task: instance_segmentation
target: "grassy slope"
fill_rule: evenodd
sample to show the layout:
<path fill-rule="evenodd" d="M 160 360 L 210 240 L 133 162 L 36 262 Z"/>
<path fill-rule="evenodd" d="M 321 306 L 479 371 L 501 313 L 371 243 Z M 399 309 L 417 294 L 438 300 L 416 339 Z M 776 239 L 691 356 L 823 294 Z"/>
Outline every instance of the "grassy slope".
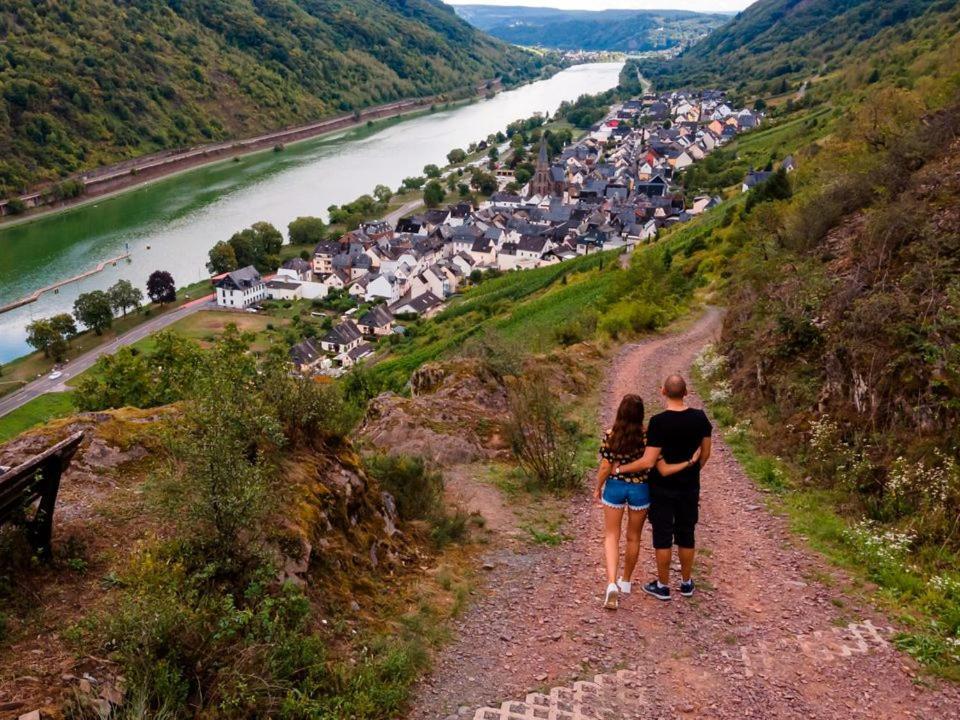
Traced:
<path fill-rule="evenodd" d="M 153 0 L 131 4 L 94 0 L 62 6 L 15 0 L 0 12 L 0 33 L 4 38 L 4 53 L 0 58 L 0 197 L 41 180 L 53 180 L 73 172 L 144 153 L 290 125 L 376 103 L 455 90 L 501 75 L 508 82 L 536 75 L 549 58 L 536 57 L 481 34 L 436 0 L 412 0 L 402 3 L 368 0 L 232 2 L 225 0 L 182 0 L 174 4 Z"/>

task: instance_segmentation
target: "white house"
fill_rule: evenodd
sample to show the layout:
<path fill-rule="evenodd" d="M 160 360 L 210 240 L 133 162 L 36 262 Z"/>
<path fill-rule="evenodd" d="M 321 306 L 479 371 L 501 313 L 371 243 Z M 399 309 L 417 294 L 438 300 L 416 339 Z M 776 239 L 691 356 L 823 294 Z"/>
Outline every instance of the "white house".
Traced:
<path fill-rule="evenodd" d="M 380 275 L 371 276 L 365 284 L 365 299 L 369 301 L 375 298 L 382 298 L 390 302 L 396 301 L 401 295 L 400 291 L 401 283 L 393 276 L 378 274 Z"/>
<path fill-rule="evenodd" d="M 264 300 L 267 296 L 266 286 L 259 272 L 251 265 L 226 274 L 215 282 L 217 305 L 230 308 L 245 308 Z"/>
<path fill-rule="evenodd" d="M 325 283 L 310 281 L 300 283 L 301 298 L 309 300 L 326 297 L 329 292 L 329 288 Z"/>
<path fill-rule="evenodd" d="M 296 300 L 302 298 L 302 294 L 301 283 L 292 281 L 287 278 L 276 278 L 266 282 L 266 290 L 268 297 L 274 300 Z"/>
<path fill-rule="evenodd" d="M 468 253 L 459 253 L 450 259 L 451 263 L 456 266 L 462 271 L 464 275 L 469 275 L 475 267 L 476 263 Z"/>
<path fill-rule="evenodd" d="M 442 308 L 442 300 L 432 293 L 427 292 L 413 298 L 406 298 L 402 299 L 388 308 L 393 315 L 417 315 L 426 318 L 432 317 Z"/>
<path fill-rule="evenodd" d="M 419 274 L 411 277 L 409 281 L 410 292 L 412 297 L 416 297 L 424 293 L 429 292 L 441 298 L 449 296 L 451 293 L 448 281 L 440 269 L 435 266 L 431 266 Z"/>
<path fill-rule="evenodd" d="M 379 337 L 391 334 L 393 327 L 393 318 L 389 311 L 382 305 L 377 305 L 372 308 L 357 321 L 357 325 L 362 334 Z"/>
<path fill-rule="evenodd" d="M 338 355 L 336 359 L 340 362 L 342 366 L 346 368 L 354 366 L 363 359 L 373 354 L 375 347 L 371 344 L 367 342 L 361 342 L 349 350 Z"/>
<path fill-rule="evenodd" d="M 362 341 L 362 334 L 353 320 L 346 320 L 333 328 L 322 338 L 320 343 L 323 350 L 338 354 L 347 352 L 358 346 Z"/>
<path fill-rule="evenodd" d="M 552 248 L 552 243 L 546 238 L 542 236 L 532 236 L 526 235 L 521 237 L 520 242 L 517 244 L 516 255 L 518 261 L 528 261 L 526 264 L 529 266 L 529 260 L 534 262 L 539 261 L 543 254 Z"/>

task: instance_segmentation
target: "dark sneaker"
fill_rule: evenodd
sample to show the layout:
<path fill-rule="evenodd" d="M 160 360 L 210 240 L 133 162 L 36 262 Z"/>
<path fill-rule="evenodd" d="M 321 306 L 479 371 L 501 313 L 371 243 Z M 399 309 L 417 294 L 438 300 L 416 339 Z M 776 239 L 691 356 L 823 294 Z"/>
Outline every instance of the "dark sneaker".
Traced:
<path fill-rule="evenodd" d="M 660 587 L 655 579 L 654 580 L 642 586 L 643 591 L 663 601 L 668 601 L 671 599 L 669 587 Z"/>
<path fill-rule="evenodd" d="M 681 595 L 685 597 L 689 597 L 693 596 L 695 588 L 694 582 L 692 579 L 688 581 L 681 581 L 679 590 Z"/>

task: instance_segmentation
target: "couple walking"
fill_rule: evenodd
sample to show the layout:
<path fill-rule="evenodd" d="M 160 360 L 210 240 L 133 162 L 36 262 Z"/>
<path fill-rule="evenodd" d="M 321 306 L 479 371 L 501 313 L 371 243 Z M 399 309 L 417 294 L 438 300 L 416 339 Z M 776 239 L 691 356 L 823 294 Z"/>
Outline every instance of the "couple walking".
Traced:
<path fill-rule="evenodd" d="M 644 432 L 644 401 L 637 395 L 627 395 L 621 400 L 613 427 L 605 434 L 600 452 L 601 458 L 594 495 L 604 506 L 604 545 L 607 580 L 604 608 L 617 609 L 620 595 L 631 593 L 631 578 L 638 559 L 642 529 L 649 512 L 658 577 L 642 586 L 643 591 L 661 600 L 670 600 L 670 567 L 673 545 L 677 546 L 681 571 L 680 594 L 687 597 L 694 594 L 692 574 L 695 551 L 694 531 L 698 518 L 700 481 L 700 470 L 710 457 L 712 427 L 705 412 L 686 406 L 687 386 L 683 377 L 674 373 L 665 379 L 661 392 L 665 399 L 666 409 L 652 417 Z M 622 519 L 628 511 L 626 549 L 623 573 L 618 576 Z"/>

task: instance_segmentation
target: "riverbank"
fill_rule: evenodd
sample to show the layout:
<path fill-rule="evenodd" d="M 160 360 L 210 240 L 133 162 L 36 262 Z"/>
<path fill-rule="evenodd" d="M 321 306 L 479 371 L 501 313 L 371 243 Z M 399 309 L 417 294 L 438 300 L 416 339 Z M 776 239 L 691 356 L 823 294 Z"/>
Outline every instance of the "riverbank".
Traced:
<path fill-rule="evenodd" d="M 122 161 L 67 178 L 61 182 L 77 181 L 83 183 L 83 193 L 75 197 L 53 200 L 53 185 L 44 186 L 16 198 L 27 208 L 25 212 L 14 214 L 9 209 L 10 200 L 0 200 L 0 227 L 11 227 L 44 216 L 110 197 L 192 169 L 244 156 L 271 148 L 280 149 L 287 145 L 320 138 L 340 131 L 352 129 L 378 121 L 412 117 L 439 109 L 448 110 L 483 99 L 507 89 L 513 90 L 540 80 L 548 79 L 557 73 L 578 63 L 558 67 L 549 75 L 532 79 L 514 87 L 504 88 L 499 78 L 479 82 L 468 97 L 448 99 L 451 95 L 455 96 L 457 91 L 419 98 L 400 100 L 290 128 L 282 129 L 252 137 L 199 145 L 185 150 L 171 150 Z"/>
<path fill-rule="evenodd" d="M 406 119 L 435 111 L 438 102 L 446 110 L 472 103 L 502 89 L 499 80 L 481 83 L 469 97 L 447 101 L 440 95 L 385 104 L 354 113 L 281 130 L 254 137 L 199 146 L 182 151 L 171 151 L 128 160 L 69 179 L 84 182 L 85 189 L 82 195 L 49 203 L 43 199 L 49 188 L 34 191 L 17 198 L 29 208 L 25 213 L 14 215 L 7 210 L 9 200 L 0 200 L 0 227 L 12 227 L 42 217 L 104 199 L 204 166 L 231 160 L 273 148 L 277 149 L 385 120 Z"/>

